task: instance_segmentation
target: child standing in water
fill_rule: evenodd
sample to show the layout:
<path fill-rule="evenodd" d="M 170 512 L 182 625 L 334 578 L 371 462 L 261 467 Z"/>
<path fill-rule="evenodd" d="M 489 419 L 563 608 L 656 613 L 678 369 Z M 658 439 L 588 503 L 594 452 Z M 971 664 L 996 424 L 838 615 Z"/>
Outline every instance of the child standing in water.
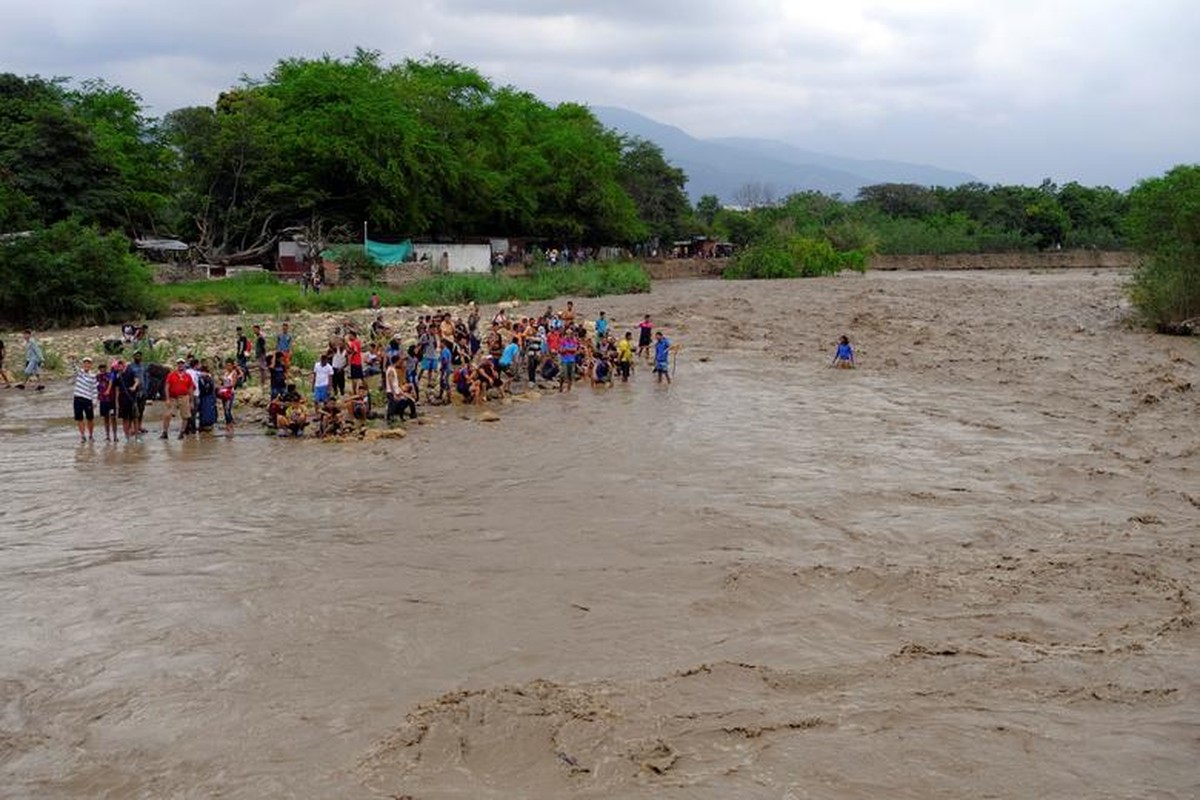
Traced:
<path fill-rule="evenodd" d="M 840 338 L 834 357 L 830 364 L 831 367 L 836 366 L 849 369 L 856 366 L 855 358 L 853 349 L 847 336 L 843 335 Z"/>

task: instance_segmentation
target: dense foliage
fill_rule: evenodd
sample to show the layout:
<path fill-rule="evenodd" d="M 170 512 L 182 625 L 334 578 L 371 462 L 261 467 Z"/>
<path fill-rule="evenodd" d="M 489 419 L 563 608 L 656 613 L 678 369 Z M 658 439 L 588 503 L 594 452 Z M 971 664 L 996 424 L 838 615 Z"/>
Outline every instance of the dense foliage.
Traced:
<path fill-rule="evenodd" d="M 704 214 L 713 230 L 737 244 L 749 244 L 781 224 L 805 235 L 823 237 L 838 249 L 895 254 L 926 254 L 1076 248 L 1114 249 L 1125 246 L 1123 226 L 1128 209 L 1128 197 L 1109 187 L 1089 188 L 1073 182 L 1060 187 L 1047 180 L 1037 188 L 973 183 L 952 187 L 926 187 L 908 184 L 882 184 L 864 187 L 853 203 L 811 192 L 797 193 L 773 204 L 744 211 L 697 209 L 697 214 Z"/>
<path fill-rule="evenodd" d="M 383 65 L 377 53 L 360 51 L 351 59 L 284 60 L 263 80 L 225 92 L 213 107 L 183 108 L 168 115 L 164 124 L 181 157 L 182 208 L 192 223 L 186 232 L 210 259 L 257 260 L 270 249 L 280 228 L 320 221 L 326 228 L 356 230 L 365 221 L 374 229 L 414 236 L 455 238 L 484 235 L 539 238 L 578 244 L 631 243 L 645 237 L 647 228 L 627 187 L 631 172 L 646 176 L 644 165 L 625 163 L 644 154 L 604 128 L 586 108 L 572 103 L 549 106 L 528 93 L 494 85 L 473 69 L 436 59 Z M 678 175 L 663 175 L 662 179 L 681 185 Z"/>
<path fill-rule="evenodd" d="M 865 271 L 867 264 L 867 255 L 861 250 L 837 250 L 828 240 L 792 234 L 777 234 L 763 238 L 745 248 L 734 258 L 724 273 L 726 279 L 754 279 L 811 277 L 835 274 L 845 269 Z"/>
<path fill-rule="evenodd" d="M 154 315 L 161 308 L 150 292 L 151 275 L 148 266 L 129 253 L 127 240 L 118 233 L 101 234 L 95 227 L 84 225 L 73 219 L 55 223 L 24 236 L 16 236 L 0 241 L 0 317 L 17 323 L 37 326 L 68 322 L 94 324 L 118 320 L 126 316 Z"/>
<path fill-rule="evenodd" d="M 1200 165 L 1177 166 L 1164 176 L 1142 181 L 1130 192 L 1129 234 L 1133 246 L 1144 255 L 1144 262 L 1134 277 L 1133 298 L 1146 320 L 1152 324 L 1168 326 L 1189 320 L 1200 321 Z"/>

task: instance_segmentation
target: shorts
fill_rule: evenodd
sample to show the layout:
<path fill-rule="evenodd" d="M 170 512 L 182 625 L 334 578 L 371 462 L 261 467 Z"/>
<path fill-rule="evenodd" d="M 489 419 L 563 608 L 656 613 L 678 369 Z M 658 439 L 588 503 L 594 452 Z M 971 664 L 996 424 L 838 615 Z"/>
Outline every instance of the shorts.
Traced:
<path fill-rule="evenodd" d="M 350 365 L 350 376 L 352 380 L 362 380 L 364 376 L 362 364 L 357 365 Z"/>
<path fill-rule="evenodd" d="M 327 385 L 313 387 L 313 401 L 322 403 L 326 401 L 330 398 L 330 387 Z"/>
<path fill-rule="evenodd" d="M 114 401 L 108 400 L 102 400 L 99 404 L 99 415 L 103 418 L 111 417 L 115 413 L 116 407 Z"/>
<path fill-rule="evenodd" d="M 164 412 L 165 415 L 171 415 L 177 413 L 184 417 L 189 416 L 191 409 L 191 399 L 189 394 L 175 397 L 168 397 L 164 402 L 165 407 Z"/>
<path fill-rule="evenodd" d="M 421 361 L 421 365 L 420 369 L 423 371 L 435 371 L 438 367 L 438 360 L 435 358 L 423 358 Z"/>
<path fill-rule="evenodd" d="M 630 362 L 618 362 L 617 366 L 619 374 L 626 379 L 630 376 L 631 368 Z"/>
<path fill-rule="evenodd" d="M 668 374 L 669 370 L 667 362 L 656 362 L 654 368 L 653 372 L 657 374 L 659 373 L 664 374 Z"/>
<path fill-rule="evenodd" d="M 86 419 L 91 422 L 94 418 L 94 405 L 92 399 L 74 396 L 74 420 L 79 421 Z"/>
<path fill-rule="evenodd" d="M 137 407 L 136 398 L 119 395 L 117 405 L 117 414 L 119 419 L 133 421 L 137 416 Z"/>
<path fill-rule="evenodd" d="M 652 336 L 650 330 L 644 330 L 639 334 L 638 347 L 646 347 L 650 345 Z"/>
<path fill-rule="evenodd" d="M 564 379 L 570 382 L 575 380 L 576 375 L 576 363 L 572 361 L 564 361 L 563 368 Z"/>

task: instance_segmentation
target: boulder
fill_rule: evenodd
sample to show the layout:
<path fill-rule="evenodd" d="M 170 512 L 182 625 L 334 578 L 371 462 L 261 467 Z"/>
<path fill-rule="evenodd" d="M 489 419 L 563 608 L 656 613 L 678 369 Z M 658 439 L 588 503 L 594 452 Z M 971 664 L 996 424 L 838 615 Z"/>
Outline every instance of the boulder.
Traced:
<path fill-rule="evenodd" d="M 480 422 L 496 422 L 500 421 L 501 417 L 493 412 L 489 411 L 483 411 L 478 418 Z"/>

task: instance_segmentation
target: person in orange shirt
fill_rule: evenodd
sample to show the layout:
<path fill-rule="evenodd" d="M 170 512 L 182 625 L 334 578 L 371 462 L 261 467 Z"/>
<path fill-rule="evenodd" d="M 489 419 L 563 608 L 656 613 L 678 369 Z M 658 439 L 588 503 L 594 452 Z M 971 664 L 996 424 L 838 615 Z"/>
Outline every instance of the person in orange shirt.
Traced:
<path fill-rule="evenodd" d="M 185 359 L 179 358 L 176 363 L 176 369 L 167 375 L 164 385 L 165 407 L 160 438 L 165 439 L 169 438 L 169 427 L 173 415 L 178 412 L 180 419 L 180 427 L 179 438 L 184 438 L 184 427 L 191 415 L 191 398 L 195 382 L 187 371 Z"/>

